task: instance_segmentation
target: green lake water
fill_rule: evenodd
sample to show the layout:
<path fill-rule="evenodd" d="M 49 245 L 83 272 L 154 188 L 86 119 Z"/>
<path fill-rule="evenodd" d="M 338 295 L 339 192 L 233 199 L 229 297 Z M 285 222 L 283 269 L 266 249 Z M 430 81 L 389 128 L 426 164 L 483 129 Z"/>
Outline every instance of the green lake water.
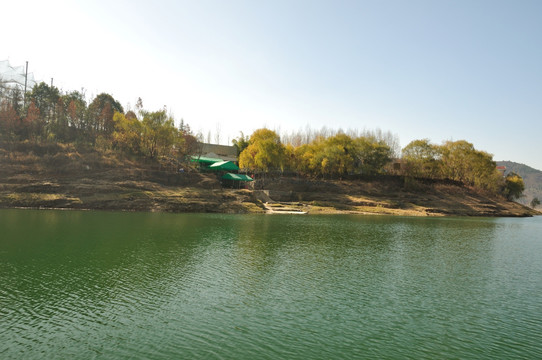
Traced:
<path fill-rule="evenodd" d="M 235 215 L 134 213 L 60 211 L 0 210 L 0 359 L 422 359 L 541 359 L 542 351 L 542 218 L 516 219 L 429 218 L 365 216 Z"/>

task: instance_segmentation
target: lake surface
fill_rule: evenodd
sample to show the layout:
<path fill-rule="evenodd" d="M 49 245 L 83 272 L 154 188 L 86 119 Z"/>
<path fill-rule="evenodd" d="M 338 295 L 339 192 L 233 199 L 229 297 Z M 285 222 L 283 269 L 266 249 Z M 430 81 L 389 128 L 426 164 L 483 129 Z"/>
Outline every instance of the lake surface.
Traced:
<path fill-rule="evenodd" d="M 236 359 L 542 359 L 542 218 L 518 219 L 425 218 L 367 216 L 229 215 L 0 210 L 0 359 L 62 358 L 67 359 L 176 359 L 181 358 Z"/>

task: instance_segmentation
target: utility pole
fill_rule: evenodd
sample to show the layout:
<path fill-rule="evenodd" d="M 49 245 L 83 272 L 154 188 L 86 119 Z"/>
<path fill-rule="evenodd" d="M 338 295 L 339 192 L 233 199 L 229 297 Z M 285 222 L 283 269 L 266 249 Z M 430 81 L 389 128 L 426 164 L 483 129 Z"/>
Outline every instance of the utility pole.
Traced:
<path fill-rule="evenodd" d="M 27 85 L 28 67 L 28 61 L 26 61 L 25 81 L 24 89 L 23 104 L 23 108 L 25 108 L 26 104 L 26 99 Z"/>
<path fill-rule="evenodd" d="M 53 78 L 51 78 L 51 89 L 53 86 Z"/>

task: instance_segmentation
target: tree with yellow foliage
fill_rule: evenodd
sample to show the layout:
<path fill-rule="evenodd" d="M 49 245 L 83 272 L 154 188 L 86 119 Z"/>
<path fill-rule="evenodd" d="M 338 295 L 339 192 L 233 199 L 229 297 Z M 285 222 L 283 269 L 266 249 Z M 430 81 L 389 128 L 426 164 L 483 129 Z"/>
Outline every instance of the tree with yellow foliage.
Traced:
<path fill-rule="evenodd" d="M 406 173 L 410 176 L 424 178 L 433 178 L 438 177 L 440 151 L 438 146 L 430 143 L 429 139 L 423 139 L 419 140 L 412 140 L 402 151 L 402 156 L 406 163 Z"/>
<path fill-rule="evenodd" d="M 524 183 L 522 177 L 515 173 L 511 172 L 506 176 L 505 181 L 504 194 L 508 200 L 513 200 L 518 199 L 523 196 L 523 192 L 525 188 Z"/>
<path fill-rule="evenodd" d="M 135 154 L 141 154 L 141 136 L 143 128 L 141 123 L 133 112 L 129 112 L 125 115 L 119 112 L 115 112 L 113 119 L 115 125 L 115 129 L 113 133 L 113 140 L 115 147 L 124 152 Z"/>
<path fill-rule="evenodd" d="M 249 144 L 241 153 L 239 159 L 239 164 L 240 168 L 247 169 L 254 171 L 268 171 L 278 169 L 284 170 L 285 160 L 285 149 L 283 144 L 281 143 L 280 138 L 274 131 L 264 128 L 255 131 L 251 136 L 249 140 Z"/>

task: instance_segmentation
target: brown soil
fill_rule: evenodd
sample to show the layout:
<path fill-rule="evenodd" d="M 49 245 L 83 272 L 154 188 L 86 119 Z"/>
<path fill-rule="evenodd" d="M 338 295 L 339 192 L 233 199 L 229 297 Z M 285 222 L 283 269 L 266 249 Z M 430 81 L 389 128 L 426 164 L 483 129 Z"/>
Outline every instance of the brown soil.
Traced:
<path fill-rule="evenodd" d="M 515 202 L 508 201 L 504 198 L 478 191 L 455 182 L 418 180 L 396 176 L 386 176 L 370 179 L 330 180 L 325 181 L 311 180 L 292 177 L 288 178 L 266 179 L 263 185 L 265 195 L 274 200 L 278 200 L 290 207 L 296 208 L 297 203 L 297 210 L 313 213 L 387 214 L 392 215 L 421 216 L 504 216 L 508 217 L 540 215 L 540 213 Z"/>
<path fill-rule="evenodd" d="M 396 177 L 326 181 L 283 176 L 259 180 L 252 184 L 258 190 L 238 189 L 223 189 L 216 174 L 200 173 L 185 164 L 183 172 L 178 172 L 177 166 L 166 168 L 150 163 L 123 158 L 113 154 L 103 154 L 88 150 L 77 149 L 72 145 L 40 145 L 21 143 L 0 147 L 0 207 L 85 209 L 139 211 L 245 213 L 262 213 L 269 209 L 285 212 L 377 214 L 429 216 L 456 215 L 479 216 L 530 216 L 540 214 L 515 202 L 480 193 L 456 183 L 444 182 L 424 182 Z"/>

